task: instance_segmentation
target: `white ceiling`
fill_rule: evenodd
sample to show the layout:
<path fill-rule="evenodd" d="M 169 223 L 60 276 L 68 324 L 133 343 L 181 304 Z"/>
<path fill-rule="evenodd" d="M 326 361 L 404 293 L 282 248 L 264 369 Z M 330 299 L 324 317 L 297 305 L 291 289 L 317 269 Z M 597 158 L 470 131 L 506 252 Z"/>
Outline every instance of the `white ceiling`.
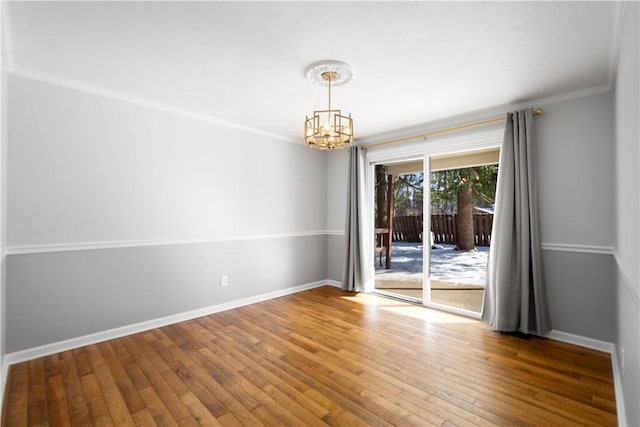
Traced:
<path fill-rule="evenodd" d="M 334 105 L 353 115 L 357 137 L 364 137 L 499 105 L 514 104 L 611 84 L 615 65 L 618 5 L 614 2 L 156 2 L 17 2 L 8 4 L 7 34 L 10 62 L 14 73 L 73 83 L 163 105 L 302 142 L 303 117 L 326 105 L 326 90 L 307 81 L 303 72 L 310 63 L 331 58 L 350 63 L 356 74 L 351 83 L 334 89 Z"/>

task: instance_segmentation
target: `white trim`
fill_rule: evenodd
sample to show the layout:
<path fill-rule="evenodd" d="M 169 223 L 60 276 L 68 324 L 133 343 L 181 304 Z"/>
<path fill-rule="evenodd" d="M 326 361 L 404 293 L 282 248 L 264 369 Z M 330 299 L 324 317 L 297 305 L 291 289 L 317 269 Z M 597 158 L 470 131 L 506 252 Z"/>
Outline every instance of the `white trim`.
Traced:
<path fill-rule="evenodd" d="M 612 91 L 612 87 L 609 83 L 601 85 L 557 95 L 550 96 L 545 98 L 520 104 L 511 108 L 513 109 L 521 109 L 537 107 L 542 107 L 571 101 Z"/>
<path fill-rule="evenodd" d="M 609 246 L 590 245 L 555 243 L 548 243 L 542 242 L 541 247 L 543 250 L 565 252 L 597 254 L 610 255 L 614 255 L 614 248 Z M 344 236 L 344 230 L 326 230 L 326 235 Z"/>
<path fill-rule="evenodd" d="M 638 279 L 634 274 L 627 270 L 621 261 L 618 253 L 614 253 L 614 258 L 616 262 L 618 270 L 623 278 L 623 281 L 628 291 L 632 296 L 636 304 L 636 305 L 640 306 L 640 295 L 638 294 L 638 290 L 640 286 Z"/>
<path fill-rule="evenodd" d="M 616 78 L 623 33 L 625 10 L 625 2 L 617 1 L 614 6 L 614 19 L 612 43 L 610 51 L 609 61 L 607 73 L 607 82 L 611 88 L 615 87 Z"/>
<path fill-rule="evenodd" d="M 626 415 L 626 410 L 623 392 L 622 371 L 620 367 L 617 350 L 615 345 L 611 353 L 612 368 L 614 380 L 614 391 L 616 398 L 616 406 L 618 421 L 618 425 L 624 427 L 628 426 Z"/>
<path fill-rule="evenodd" d="M 357 144 L 365 147 L 368 145 L 377 143 L 388 140 L 405 137 L 408 135 L 421 134 L 441 129 L 458 126 L 471 122 L 482 121 L 502 116 L 511 111 L 522 109 L 547 106 L 575 100 L 604 93 L 611 92 L 613 87 L 611 83 L 607 83 L 602 85 L 547 97 L 516 104 L 505 104 L 469 112 L 400 129 L 393 130 L 370 136 L 360 139 Z M 479 129 L 473 129 L 467 132 L 477 132 Z M 503 129 L 503 124 L 498 124 L 498 128 Z M 396 145 L 401 145 L 411 144 L 411 142 Z"/>
<path fill-rule="evenodd" d="M 613 247 L 604 246 L 573 244 L 550 243 L 546 243 L 542 242 L 541 246 L 543 250 L 553 251 L 596 254 L 613 255 L 614 251 Z"/>
<path fill-rule="evenodd" d="M 2 38 L 4 42 L 4 47 L 6 54 L 6 64 L 3 64 L 7 72 L 10 72 L 13 68 L 14 61 L 13 54 L 13 42 L 12 27 L 10 19 L 10 14 L 8 10 L 9 2 L 3 1 L 1 2 L 2 12 L 2 32 L 3 30 Z"/>
<path fill-rule="evenodd" d="M 181 313 L 108 330 L 28 349 L 6 354 L 3 359 L 3 366 L 11 365 L 85 346 L 134 334 L 169 325 L 249 305 L 319 287 L 327 285 L 327 280 L 315 282 L 266 293 Z"/>
<path fill-rule="evenodd" d="M 299 140 L 283 135 L 274 133 L 204 114 L 191 111 L 132 95 L 91 84 L 61 77 L 20 66 L 14 66 L 7 72 L 15 76 L 25 78 L 59 86 L 78 91 L 119 101 L 199 121 L 245 132 L 285 142 L 302 145 Z"/>
<path fill-rule="evenodd" d="M 325 280 L 326 284 L 334 287 L 341 288 L 342 284 L 341 282 L 329 279 Z"/>
<path fill-rule="evenodd" d="M 367 149 L 366 160 L 368 164 L 376 163 L 401 161 L 406 159 L 437 155 L 471 151 L 488 148 L 500 147 L 502 143 L 504 134 L 503 124 L 488 126 L 483 129 L 473 129 L 454 134 L 438 135 L 427 140 L 417 139 L 408 143 L 383 146 L 371 149 Z"/>
<path fill-rule="evenodd" d="M 199 239 L 165 239 L 133 240 L 75 243 L 42 244 L 36 245 L 11 245 L 7 247 L 7 255 L 16 255 L 88 250 L 125 248 L 156 246 L 178 245 L 208 243 L 237 241 L 256 240 L 288 238 L 316 236 L 320 236 L 329 234 L 328 230 L 318 230 L 314 231 L 296 232 L 266 234 L 222 236 Z"/>
<path fill-rule="evenodd" d="M 378 289 L 374 288 L 369 293 L 379 296 L 392 298 L 404 302 L 416 304 L 422 304 L 422 300 L 419 298 L 406 295 L 382 289 Z"/>
<path fill-rule="evenodd" d="M 0 413 L 3 413 L 5 397 L 5 393 L 7 385 L 8 374 L 9 370 L 9 365 L 6 361 L 2 361 L 1 364 L 2 366 L 0 370 L 1 374 L 0 383 Z"/>
<path fill-rule="evenodd" d="M 604 352 L 609 354 L 611 359 L 616 403 L 616 407 L 619 426 L 627 426 L 626 414 L 623 391 L 622 374 L 619 363 L 616 346 L 611 343 L 581 336 L 555 330 L 553 330 L 543 336 L 546 338 L 588 348 Z"/>
<path fill-rule="evenodd" d="M 327 285 L 337 287 L 341 286 L 340 282 L 329 279 L 240 299 L 216 305 L 122 327 L 96 333 L 7 354 L 2 359 L 0 390 L 0 411 L 2 406 L 6 389 L 9 367 L 14 364 L 109 340 L 197 318 L 272 299 Z M 609 353 L 611 357 L 619 425 L 626 426 L 626 416 L 623 397 L 622 378 L 615 346 L 611 343 L 553 330 L 543 337 Z M 463 315 L 470 317 L 468 312 L 464 312 Z M 456 315 L 457 310 L 449 310 Z"/>
<path fill-rule="evenodd" d="M 423 306 L 445 312 L 477 320 L 481 320 L 482 314 L 474 311 L 467 310 L 452 306 L 448 306 L 430 301 L 428 302 L 423 302 Z"/>
<path fill-rule="evenodd" d="M 588 348 L 612 354 L 615 349 L 615 345 L 611 343 L 565 332 L 554 330 L 552 330 L 543 336 L 543 337 Z"/>

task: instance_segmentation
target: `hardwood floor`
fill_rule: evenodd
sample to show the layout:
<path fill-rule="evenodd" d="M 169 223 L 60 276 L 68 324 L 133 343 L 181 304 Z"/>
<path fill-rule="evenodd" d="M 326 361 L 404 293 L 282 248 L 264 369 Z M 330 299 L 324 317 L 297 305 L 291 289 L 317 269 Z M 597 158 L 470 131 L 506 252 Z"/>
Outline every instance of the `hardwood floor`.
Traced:
<path fill-rule="evenodd" d="M 188 426 L 285 425 L 289 426 L 432 425 L 617 425 L 611 362 L 608 354 L 545 339 L 494 333 L 480 322 L 373 295 L 350 294 L 331 287 L 324 287 L 45 357 L 11 366 L 3 415 L 4 427 L 89 425 Z"/>

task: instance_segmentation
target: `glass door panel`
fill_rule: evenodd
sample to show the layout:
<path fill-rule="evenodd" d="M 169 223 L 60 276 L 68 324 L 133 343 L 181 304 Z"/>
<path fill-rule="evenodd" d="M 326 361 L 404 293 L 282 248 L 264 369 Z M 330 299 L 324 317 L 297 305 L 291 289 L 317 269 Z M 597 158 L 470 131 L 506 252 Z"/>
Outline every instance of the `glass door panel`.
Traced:
<path fill-rule="evenodd" d="M 435 156 L 430 158 L 430 223 L 429 290 L 427 299 L 430 303 L 476 313 L 481 313 L 492 224 L 498 166 L 499 149 L 492 149 L 479 152 L 468 152 L 444 156 Z"/>
<path fill-rule="evenodd" d="M 374 199 L 375 269 L 375 288 L 377 292 L 412 301 L 421 302 L 423 298 L 423 262 L 424 258 L 423 235 L 423 218 L 424 176 L 422 158 L 400 162 L 380 164 L 375 165 Z"/>

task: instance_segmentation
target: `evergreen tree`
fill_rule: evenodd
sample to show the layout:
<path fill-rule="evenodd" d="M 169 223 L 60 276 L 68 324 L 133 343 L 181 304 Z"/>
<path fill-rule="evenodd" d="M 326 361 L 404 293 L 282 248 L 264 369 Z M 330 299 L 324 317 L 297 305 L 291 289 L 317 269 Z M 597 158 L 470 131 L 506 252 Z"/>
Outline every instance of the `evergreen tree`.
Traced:
<path fill-rule="evenodd" d="M 424 193 L 423 188 L 424 174 L 420 173 L 400 175 L 394 178 L 394 211 L 396 216 L 421 215 L 423 211 L 423 203 Z"/>
<path fill-rule="evenodd" d="M 498 165 L 487 165 L 474 167 L 439 171 L 431 173 L 431 197 L 432 213 L 457 213 L 457 250 L 473 250 L 475 246 L 475 235 L 473 227 L 473 207 L 480 207 L 490 208 L 494 204 L 498 169 Z"/>

